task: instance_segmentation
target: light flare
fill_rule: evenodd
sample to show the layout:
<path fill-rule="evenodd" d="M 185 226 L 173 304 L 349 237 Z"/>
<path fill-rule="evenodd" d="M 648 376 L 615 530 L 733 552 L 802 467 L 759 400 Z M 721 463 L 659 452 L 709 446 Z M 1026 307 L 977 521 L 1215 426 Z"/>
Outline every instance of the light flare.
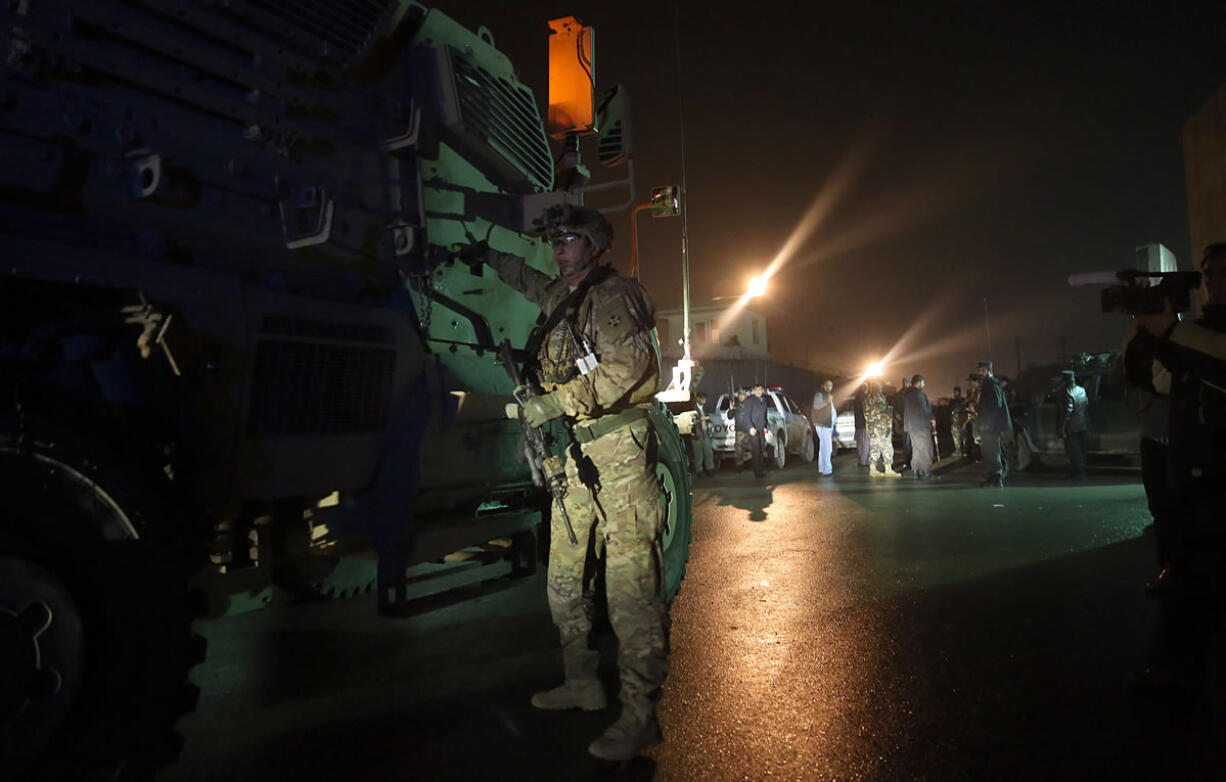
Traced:
<path fill-rule="evenodd" d="M 836 165 L 821 187 L 811 204 L 792 232 L 761 275 L 754 281 L 761 280 L 763 289 L 768 281 L 796 256 L 798 252 L 831 214 L 864 168 L 872 143 L 872 134 L 865 134 L 853 145 Z M 751 298 L 761 294 L 753 294 L 752 289 L 743 295 L 726 310 L 719 320 L 719 328 L 726 328 L 745 307 Z"/>

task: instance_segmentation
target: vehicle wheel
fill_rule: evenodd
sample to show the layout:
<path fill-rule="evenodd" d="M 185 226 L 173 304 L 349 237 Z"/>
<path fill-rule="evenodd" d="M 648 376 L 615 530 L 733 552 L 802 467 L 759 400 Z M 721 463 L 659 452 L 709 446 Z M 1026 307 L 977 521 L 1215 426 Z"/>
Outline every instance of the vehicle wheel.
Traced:
<path fill-rule="evenodd" d="M 816 457 L 816 451 L 813 432 L 807 432 L 802 445 L 800 454 L 803 462 L 808 463 L 812 463 Z"/>
<path fill-rule="evenodd" d="M 786 441 L 782 430 L 776 433 L 774 450 L 775 464 L 777 468 L 782 470 L 786 464 Z"/>
<path fill-rule="evenodd" d="M 329 549 L 326 540 L 316 541 L 312 511 L 303 512 L 291 507 L 284 511 L 286 518 L 279 519 L 274 532 L 278 537 L 277 559 L 272 569 L 272 582 L 294 601 L 313 602 L 348 598 L 368 593 L 375 588 L 377 577 L 377 557 L 366 552 L 342 556 Z"/>
<path fill-rule="evenodd" d="M 659 452 L 657 471 L 661 489 L 660 499 L 663 524 L 662 545 L 665 596 L 670 605 L 680 591 L 688 563 L 692 529 L 691 479 L 688 467 L 688 458 L 682 440 L 670 418 L 660 413 L 662 407 L 653 409 L 652 417 L 658 434 Z"/>
<path fill-rule="evenodd" d="M 181 740 L 174 730 L 179 716 L 194 707 L 197 691 L 185 681 L 190 667 L 203 659 L 204 642 L 190 632 L 197 611 L 188 595 L 189 558 L 176 536 L 186 525 L 167 523 L 173 511 L 163 474 L 134 469 L 107 450 L 86 445 L 81 437 L 38 439 L 0 433 L 0 495 L 6 500 L 0 525 L 0 739 L 0 779 L 146 779 L 177 756 Z"/>

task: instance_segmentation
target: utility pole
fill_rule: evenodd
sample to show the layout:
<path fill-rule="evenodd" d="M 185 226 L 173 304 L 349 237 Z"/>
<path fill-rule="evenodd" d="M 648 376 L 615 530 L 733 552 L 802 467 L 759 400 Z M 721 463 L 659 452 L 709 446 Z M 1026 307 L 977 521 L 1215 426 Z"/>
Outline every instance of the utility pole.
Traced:
<path fill-rule="evenodd" d="M 687 211 L 684 183 L 680 190 L 681 222 L 682 228 L 681 243 L 683 275 L 682 305 L 683 309 L 683 358 L 687 361 L 691 360 L 690 348 L 691 340 L 691 309 L 690 286 L 690 265 L 688 251 L 688 234 Z"/>
<path fill-rule="evenodd" d="M 988 301 L 987 297 L 983 297 L 983 302 L 985 322 L 985 329 L 987 338 L 988 356 L 988 361 L 993 361 L 992 342 L 990 328 L 990 323 L 988 307 Z"/>

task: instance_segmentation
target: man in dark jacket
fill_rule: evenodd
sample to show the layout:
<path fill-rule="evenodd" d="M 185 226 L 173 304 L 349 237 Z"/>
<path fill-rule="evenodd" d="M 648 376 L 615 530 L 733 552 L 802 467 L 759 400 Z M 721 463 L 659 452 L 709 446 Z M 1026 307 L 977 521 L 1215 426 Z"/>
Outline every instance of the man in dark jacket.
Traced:
<path fill-rule="evenodd" d="M 1149 391 L 1169 394 L 1170 413 L 1166 479 L 1172 495 L 1171 566 L 1177 580 L 1166 613 L 1163 643 L 1148 683 L 1157 684 L 1168 678 L 1188 692 L 1221 693 L 1212 684 L 1220 658 L 1221 630 L 1226 619 L 1226 526 L 1222 523 L 1226 478 L 1226 371 L 1226 242 L 1207 246 L 1201 264 L 1205 299 L 1201 317 L 1193 321 L 1180 321 L 1170 307 L 1162 314 L 1136 316 L 1137 331 L 1126 340 L 1124 363 L 1129 379 Z"/>
<path fill-rule="evenodd" d="M 896 395 L 889 400 L 894 410 L 894 434 L 901 434 L 903 453 L 903 459 L 898 469 L 902 471 L 911 468 L 912 462 L 912 446 L 910 432 L 906 429 L 903 417 L 905 406 L 905 401 L 912 389 L 912 377 L 903 375 L 900 382 L 900 389 Z"/>
<path fill-rule="evenodd" d="M 933 447 L 932 434 L 934 430 L 935 422 L 930 401 L 925 392 L 925 378 L 917 373 L 911 380 L 911 387 L 903 394 L 904 414 L 904 429 L 910 440 L 912 448 L 912 468 L 917 479 L 925 480 L 932 478 Z"/>
<path fill-rule="evenodd" d="M 855 440 L 859 467 L 868 467 L 870 448 L 865 412 L 865 403 L 869 392 L 867 383 L 861 383 L 853 398 L 853 409 L 855 432 Z"/>
<path fill-rule="evenodd" d="M 980 361 L 977 370 L 980 380 L 979 398 L 976 408 L 976 427 L 980 435 L 984 478 L 980 483 L 981 487 L 994 486 L 1003 488 L 1008 469 L 1000 433 L 1012 430 L 1011 418 L 1003 389 L 993 374 L 993 365 L 991 361 Z"/>
<path fill-rule="evenodd" d="M 764 386 L 760 383 L 754 383 L 752 396 L 747 397 L 736 422 L 738 431 L 746 431 L 749 437 L 749 444 L 753 462 L 754 475 L 758 478 L 764 477 L 763 460 L 763 455 L 767 425 L 767 403 L 764 397 Z"/>

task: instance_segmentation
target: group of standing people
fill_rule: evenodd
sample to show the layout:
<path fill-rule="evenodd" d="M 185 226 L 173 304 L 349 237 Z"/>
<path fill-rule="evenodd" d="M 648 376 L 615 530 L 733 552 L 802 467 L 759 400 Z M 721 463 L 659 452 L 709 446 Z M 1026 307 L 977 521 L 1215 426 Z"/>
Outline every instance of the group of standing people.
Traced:
<path fill-rule="evenodd" d="M 755 383 L 750 394 L 738 390 L 729 413 L 735 424 L 735 460 L 738 470 L 747 461 L 752 462 L 755 478 L 765 478 L 764 461 L 767 431 L 767 402 L 764 396 L 765 389 L 761 383 Z M 700 478 L 714 475 L 717 471 L 707 399 L 705 393 L 699 392 L 695 394 L 695 407 L 690 439 L 692 451 L 692 462 L 695 476 Z"/>
<path fill-rule="evenodd" d="M 1012 431 L 1013 423 L 1008 407 L 1008 396 L 1002 383 L 994 374 L 991 361 L 982 361 L 974 374 L 968 376 L 968 393 L 963 396 L 961 387 L 955 386 L 950 409 L 950 434 L 954 452 L 963 454 L 970 462 L 982 457 L 984 465 L 982 485 L 1003 486 L 1008 467 L 1002 433 Z M 1057 394 L 1058 425 L 1070 466 L 1069 478 L 1083 479 L 1087 478 L 1087 462 L 1089 426 L 1089 398 L 1085 388 L 1078 384 L 1075 370 L 1061 370 L 1061 386 Z"/>
<path fill-rule="evenodd" d="M 855 423 L 855 439 L 859 466 L 868 468 L 871 477 L 899 477 L 909 467 L 918 480 L 933 480 L 932 467 L 936 453 L 934 412 L 925 390 L 926 380 L 922 374 L 903 378 L 902 389 L 892 397 L 887 397 L 881 380 L 863 382 L 853 398 L 853 412 Z M 896 465 L 893 435 L 896 422 L 901 424 L 903 437 L 903 461 Z"/>

